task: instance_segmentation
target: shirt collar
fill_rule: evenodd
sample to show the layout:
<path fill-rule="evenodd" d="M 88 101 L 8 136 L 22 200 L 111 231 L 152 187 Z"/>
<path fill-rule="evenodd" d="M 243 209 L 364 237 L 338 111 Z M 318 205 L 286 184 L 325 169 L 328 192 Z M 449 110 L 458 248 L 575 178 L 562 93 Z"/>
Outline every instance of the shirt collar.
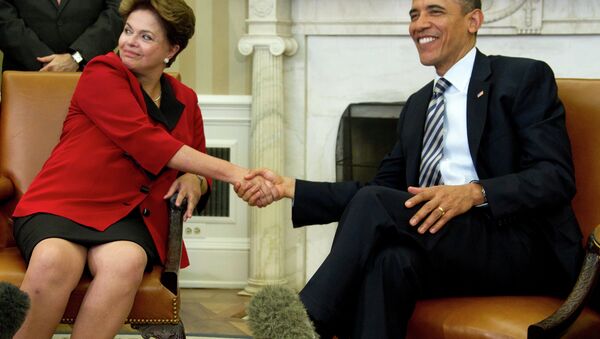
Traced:
<path fill-rule="evenodd" d="M 449 90 L 453 88 L 458 91 L 463 92 L 467 91 L 473 68 L 475 60 L 476 53 L 476 49 L 474 46 L 469 52 L 448 70 L 444 76 L 445 79 L 449 81 L 452 85 Z M 436 75 L 435 79 L 436 83 L 440 76 Z"/>

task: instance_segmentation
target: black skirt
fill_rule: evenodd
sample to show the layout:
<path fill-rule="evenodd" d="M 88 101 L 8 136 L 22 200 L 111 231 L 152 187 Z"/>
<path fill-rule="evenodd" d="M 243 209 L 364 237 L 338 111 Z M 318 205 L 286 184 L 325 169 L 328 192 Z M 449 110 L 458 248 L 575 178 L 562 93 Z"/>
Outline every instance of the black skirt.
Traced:
<path fill-rule="evenodd" d="M 99 231 L 75 222 L 64 217 L 46 213 L 38 213 L 14 219 L 13 231 L 15 240 L 26 262 L 29 263 L 33 251 L 36 245 L 41 241 L 48 238 L 61 238 L 78 244 L 87 248 L 115 241 L 125 240 L 134 242 L 142 247 L 146 252 L 148 259 L 146 270 L 151 270 L 152 266 L 160 262 L 159 256 L 151 236 L 137 207 L 130 214 L 110 226 L 104 231 Z"/>

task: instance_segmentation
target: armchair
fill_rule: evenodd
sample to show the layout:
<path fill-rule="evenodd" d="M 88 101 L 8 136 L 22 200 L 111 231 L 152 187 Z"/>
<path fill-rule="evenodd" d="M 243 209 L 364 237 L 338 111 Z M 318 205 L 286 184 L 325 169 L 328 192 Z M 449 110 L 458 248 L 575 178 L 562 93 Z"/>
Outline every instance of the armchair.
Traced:
<path fill-rule="evenodd" d="M 600 232 L 600 210 L 597 205 L 600 200 L 600 158 L 596 153 L 600 146 L 600 79 L 557 79 L 559 95 L 566 109 L 567 127 L 571 141 L 576 178 L 577 193 L 572 204 L 585 239 L 589 239 L 586 256 L 577 282 L 571 293 L 565 301 L 553 297 L 543 296 L 501 296 L 448 298 L 419 301 L 409 323 L 408 338 L 559 338 L 600 338 L 600 314 L 585 306 L 599 274 Z"/>
<path fill-rule="evenodd" d="M 4 71 L 2 81 L 0 122 L 0 281 L 6 281 L 19 286 L 23 279 L 26 267 L 12 236 L 11 221 L 10 216 L 19 199 L 24 193 L 58 141 L 73 92 L 79 78 L 79 73 L 27 72 Z M 151 272 L 145 273 L 126 323 L 139 330 L 144 338 L 185 338 L 183 325 L 179 317 L 180 301 L 178 286 L 178 276 L 182 245 L 182 207 L 177 207 L 171 202 L 170 227 L 168 257 L 165 267 L 156 265 Z M 69 324 L 75 321 L 81 302 L 92 278 L 84 276 L 72 293 L 61 322 Z"/>

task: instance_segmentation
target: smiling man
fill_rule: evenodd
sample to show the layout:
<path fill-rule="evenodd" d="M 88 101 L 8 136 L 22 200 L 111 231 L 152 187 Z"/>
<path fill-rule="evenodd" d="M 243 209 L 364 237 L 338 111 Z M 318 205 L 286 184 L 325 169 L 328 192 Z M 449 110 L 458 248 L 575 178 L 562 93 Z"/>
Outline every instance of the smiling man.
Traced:
<path fill-rule="evenodd" d="M 279 176 L 268 170 L 257 170 L 252 175 L 261 175 L 272 181 L 282 197 L 294 198 L 292 216 L 295 227 L 339 221 L 331 252 L 299 295 L 322 338 L 398 338 L 405 337 L 407 324 L 417 299 L 442 296 L 533 293 L 563 294 L 572 286 L 582 257 L 581 236 L 571 205 L 575 190 L 570 145 L 565 126 L 565 111 L 558 98 L 554 75 L 547 64 L 531 59 L 484 55 L 475 48 L 477 33 L 484 20 L 480 0 L 413 0 L 410 12 L 410 35 L 415 43 L 422 65 L 435 67 L 437 75 L 434 80 L 409 97 L 398 121 L 398 139 L 382 162 L 374 179 L 365 185 L 356 182 L 334 183 L 316 183 Z M 237 192 L 253 203 L 247 191 L 238 186 Z"/>

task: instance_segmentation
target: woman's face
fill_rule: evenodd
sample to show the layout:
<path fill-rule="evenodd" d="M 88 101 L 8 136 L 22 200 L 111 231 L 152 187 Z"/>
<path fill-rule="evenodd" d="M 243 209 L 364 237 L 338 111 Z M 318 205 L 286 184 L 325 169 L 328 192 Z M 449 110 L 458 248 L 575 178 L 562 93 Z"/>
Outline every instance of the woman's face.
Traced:
<path fill-rule="evenodd" d="M 165 66 L 164 59 L 173 57 L 179 49 L 179 45 L 171 45 L 166 36 L 166 34 L 155 13 L 146 9 L 140 9 L 132 12 L 127 18 L 124 29 L 120 36 L 118 44 L 120 57 L 125 65 L 129 69 L 135 74 L 148 74 L 154 72 L 163 71 Z"/>

